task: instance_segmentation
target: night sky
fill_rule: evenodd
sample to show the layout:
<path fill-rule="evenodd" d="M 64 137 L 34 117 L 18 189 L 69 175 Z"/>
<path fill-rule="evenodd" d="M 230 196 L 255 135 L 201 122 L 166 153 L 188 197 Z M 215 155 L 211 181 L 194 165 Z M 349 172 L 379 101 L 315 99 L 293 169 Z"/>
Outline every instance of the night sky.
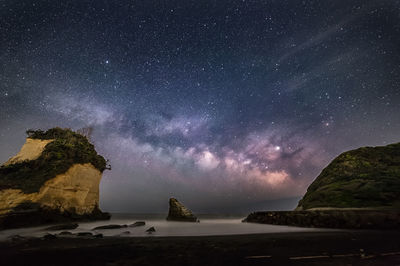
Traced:
<path fill-rule="evenodd" d="M 110 160 L 113 169 L 104 173 L 101 185 L 101 209 L 114 212 L 167 212 L 169 196 L 175 196 L 196 212 L 235 212 L 262 209 L 278 209 L 293 208 L 308 186 L 328 163 L 341 152 L 362 146 L 384 145 L 400 141 L 400 0 L 359 1 L 341 0 L 333 1 L 220 1 L 183 0 L 179 1 L 39 1 L 0 1 L 0 161 L 4 162 L 18 151 L 24 142 L 26 129 L 46 129 L 56 126 L 77 129 L 90 126 L 94 128 L 93 142 L 98 152 Z"/>

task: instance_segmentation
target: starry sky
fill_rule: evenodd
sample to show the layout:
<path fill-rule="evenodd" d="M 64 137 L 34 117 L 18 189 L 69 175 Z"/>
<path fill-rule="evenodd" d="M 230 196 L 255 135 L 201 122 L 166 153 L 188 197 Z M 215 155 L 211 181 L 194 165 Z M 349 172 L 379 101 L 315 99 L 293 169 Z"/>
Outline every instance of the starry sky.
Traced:
<path fill-rule="evenodd" d="M 168 197 L 175 196 L 196 212 L 242 212 L 259 209 L 292 209 L 308 186 L 328 163 L 341 152 L 362 146 L 384 145 L 400 141 L 400 1 L 391 0 L 367 1 L 339 0 L 335 1 L 235 0 L 126 1 L 53 1 L 1 0 L 0 5 L 0 161 L 4 162 L 18 151 L 24 142 L 26 129 L 46 129 L 56 126 L 77 129 L 90 126 L 94 128 L 92 140 L 98 152 L 110 160 L 113 169 L 104 173 L 100 189 L 101 209 L 113 212 L 167 212 Z"/>

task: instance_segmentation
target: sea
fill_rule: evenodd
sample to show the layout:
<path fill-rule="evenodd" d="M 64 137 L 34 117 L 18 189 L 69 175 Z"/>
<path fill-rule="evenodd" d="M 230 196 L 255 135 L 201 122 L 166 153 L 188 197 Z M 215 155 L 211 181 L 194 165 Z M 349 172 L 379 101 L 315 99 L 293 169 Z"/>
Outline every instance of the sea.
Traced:
<path fill-rule="evenodd" d="M 257 234 L 274 233 L 307 232 L 328 231 L 328 229 L 307 228 L 250 223 L 243 223 L 242 220 L 246 217 L 234 215 L 198 215 L 200 222 L 184 222 L 166 221 L 166 214 L 112 214 L 112 219 L 104 221 L 81 222 L 77 228 L 73 230 L 50 231 L 45 229 L 51 225 L 36 227 L 13 229 L 0 231 L 0 241 L 4 241 L 11 238 L 16 235 L 24 237 L 40 237 L 49 233 L 56 234 L 62 231 L 68 231 L 72 233 L 85 232 L 91 232 L 96 235 L 100 233 L 106 236 L 135 237 L 159 237 L 182 236 L 206 236 L 229 235 Z M 127 227 L 116 229 L 111 229 L 93 230 L 95 227 L 114 224 L 121 225 L 130 225 L 137 221 L 144 221 L 146 226 L 132 227 Z M 154 227 L 156 231 L 150 234 L 145 231 L 151 227 Z"/>

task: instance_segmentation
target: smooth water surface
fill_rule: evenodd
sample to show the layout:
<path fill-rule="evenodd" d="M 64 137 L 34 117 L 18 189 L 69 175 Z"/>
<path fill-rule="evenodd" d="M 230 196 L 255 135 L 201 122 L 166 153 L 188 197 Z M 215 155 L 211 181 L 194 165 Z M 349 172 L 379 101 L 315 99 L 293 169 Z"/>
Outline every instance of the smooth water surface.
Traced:
<path fill-rule="evenodd" d="M 244 217 L 226 216 L 211 216 L 207 215 L 199 216 L 200 223 L 186 222 L 178 222 L 166 221 L 164 215 L 117 214 L 114 214 L 110 220 L 102 221 L 79 223 L 79 227 L 73 230 L 65 230 L 73 233 L 84 232 L 100 233 L 106 236 L 140 237 L 149 236 L 196 236 L 219 235 L 254 234 L 265 233 L 309 232 L 325 230 L 327 229 L 304 228 L 288 226 L 283 226 L 249 223 L 243 223 L 241 222 Z M 13 235 L 28 236 L 35 236 L 39 237 L 49 233 L 55 234 L 62 231 L 48 231 L 44 229 L 51 225 L 46 226 L 0 231 L 0 240 L 2 241 Z M 138 227 L 128 227 L 117 229 L 91 230 L 98 226 L 114 224 L 123 225 L 130 225 L 136 221 L 145 221 L 147 225 Z M 156 232 L 149 234 L 145 232 L 149 227 L 154 227 Z"/>

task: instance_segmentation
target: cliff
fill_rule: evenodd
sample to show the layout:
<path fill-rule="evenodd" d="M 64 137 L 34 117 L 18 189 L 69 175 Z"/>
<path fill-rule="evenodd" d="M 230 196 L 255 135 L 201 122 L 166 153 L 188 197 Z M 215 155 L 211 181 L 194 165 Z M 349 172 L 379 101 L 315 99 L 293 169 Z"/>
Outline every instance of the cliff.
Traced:
<path fill-rule="evenodd" d="M 377 147 L 365 147 L 343 153 L 333 160 L 321 173 L 309 187 L 306 193 L 298 205 L 297 210 L 304 210 L 316 208 L 395 208 L 400 209 L 400 143 Z"/>
<path fill-rule="evenodd" d="M 287 225 L 311 227 L 348 228 L 381 229 L 400 229 L 400 143 L 379 147 L 365 147 L 345 152 L 334 159 L 321 173 L 309 187 L 306 193 L 299 203 L 295 211 L 279 211 L 253 212 L 243 222 L 251 222 L 282 225 Z"/>
<path fill-rule="evenodd" d="M 60 222 L 68 220 L 93 219 L 107 219 L 109 215 L 99 210 L 99 186 L 103 171 L 107 168 L 105 159 L 96 152 L 93 145 L 88 142 L 87 138 L 68 129 L 53 128 L 45 132 L 41 131 L 28 131 L 28 138 L 18 154 L 10 159 L 0 167 L 0 228 L 6 228 L 55 222 Z"/>

